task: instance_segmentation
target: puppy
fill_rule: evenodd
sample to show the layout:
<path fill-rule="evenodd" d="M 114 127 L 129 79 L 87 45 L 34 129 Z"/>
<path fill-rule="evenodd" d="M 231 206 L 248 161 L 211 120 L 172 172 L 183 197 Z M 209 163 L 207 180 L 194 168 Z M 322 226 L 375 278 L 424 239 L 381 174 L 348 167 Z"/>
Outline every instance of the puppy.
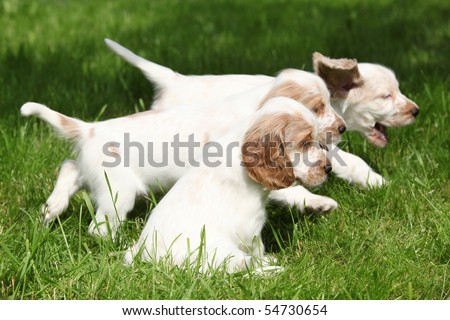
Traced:
<path fill-rule="evenodd" d="M 388 142 L 386 127 L 398 127 L 413 123 L 419 112 L 417 105 L 401 93 L 394 73 L 389 69 L 380 65 L 368 63 L 359 63 L 352 59 L 330 59 L 317 52 L 313 56 L 313 64 L 315 73 L 325 81 L 331 95 L 331 103 L 333 107 L 344 120 L 348 130 L 358 131 L 366 137 L 370 143 L 378 147 L 385 147 Z M 188 104 L 222 98 L 248 89 L 257 86 L 270 83 L 275 78 L 263 75 L 209 75 L 201 76 L 193 75 L 185 76 L 138 56 L 112 40 L 104 39 L 110 49 L 130 63 L 140 69 L 144 74 L 157 88 L 156 98 L 152 105 L 152 109 L 163 109 L 177 107 Z"/>
<path fill-rule="evenodd" d="M 76 160 L 67 160 L 62 164 L 55 188 L 42 209 L 45 223 L 49 223 L 66 209 L 70 199 L 79 188 L 86 186 L 94 190 L 99 189 L 84 180 L 91 180 L 89 175 L 84 174 L 88 169 L 84 168 L 92 162 L 89 157 L 94 157 L 101 152 L 102 145 L 109 141 L 123 141 L 127 131 L 133 137 L 140 133 L 138 142 L 148 141 L 157 142 L 153 144 L 153 153 L 158 155 L 158 164 L 164 154 L 163 143 L 173 142 L 175 136 L 179 134 L 179 141 L 187 141 L 190 134 L 195 133 L 196 140 L 202 146 L 212 139 L 225 133 L 239 121 L 256 112 L 270 98 L 280 96 L 291 97 L 306 106 L 316 114 L 319 128 L 318 139 L 324 145 L 327 140 L 338 141 L 345 127 L 342 120 L 331 107 L 329 93 L 322 79 L 314 74 L 298 70 L 285 70 L 272 83 L 262 85 L 247 91 L 216 102 L 208 102 L 208 108 L 200 102 L 198 106 L 189 106 L 163 110 L 157 110 L 140 113 L 132 116 L 90 125 L 94 126 L 87 136 L 89 141 L 97 141 L 96 148 L 91 154 L 82 152 L 82 157 Z M 271 199 L 279 201 L 286 201 L 288 205 L 297 206 L 302 210 L 307 207 L 317 211 L 329 211 L 337 208 L 337 203 L 333 199 L 312 194 L 301 186 L 297 186 L 272 192 Z M 165 188 L 170 188 L 184 173 L 189 165 L 183 167 L 177 164 L 174 152 L 166 153 L 168 158 L 164 167 L 147 164 L 145 175 L 153 177 L 155 186 L 157 182 Z M 114 221 L 110 227 L 114 234 L 132 204 L 118 206 L 118 220 L 112 213 L 108 221 Z M 124 157 L 123 150 L 111 146 L 103 152 L 119 157 Z M 107 235 L 108 231 L 105 226 L 98 229 L 93 223 L 89 232 L 99 235 Z M 105 209 L 99 209 L 97 221 L 106 221 L 103 212 L 111 212 L 107 205 Z M 181 162 L 186 163 L 190 155 L 184 150 L 180 155 Z M 103 179 L 103 169 L 97 162 L 98 179 Z M 97 132 L 96 126 L 102 126 L 101 137 Z M 117 173 L 117 184 L 123 173 Z M 143 187 L 134 193 L 143 194 Z M 111 197 L 105 196 L 105 202 L 110 202 Z M 225 108 L 228 113 L 222 113 Z M 142 119 L 150 121 L 145 123 Z M 38 115 L 46 115 L 38 112 Z"/>
<path fill-rule="evenodd" d="M 138 241 L 125 255 L 125 261 L 130 264 L 137 255 L 144 260 L 156 261 L 163 260 L 180 266 L 195 265 L 202 271 L 224 265 L 231 272 L 265 264 L 264 247 L 261 241 L 261 231 L 266 220 L 265 203 L 270 190 L 276 190 L 288 187 L 297 182 L 307 186 L 314 186 L 322 184 L 331 168 L 327 162 L 325 151 L 318 145 L 318 127 L 316 118 L 309 110 L 292 99 L 284 98 L 271 98 L 254 114 L 240 121 L 225 135 L 217 140 L 223 149 L 238 140 L 240 148 L 233 149 L 231 165 L 223 165 L 215 167 L 203 165 L 189 169 L 159 203 L 152 212 Z"/>

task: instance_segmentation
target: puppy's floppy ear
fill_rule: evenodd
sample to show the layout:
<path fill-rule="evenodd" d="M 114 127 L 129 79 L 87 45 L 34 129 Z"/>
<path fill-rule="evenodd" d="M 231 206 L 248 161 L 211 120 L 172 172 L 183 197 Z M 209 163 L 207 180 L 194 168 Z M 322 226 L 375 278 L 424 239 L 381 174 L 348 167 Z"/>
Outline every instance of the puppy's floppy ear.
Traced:
<path fill-rule="evenodd" d="M 357 60 L 353 59 L 331 59 L 322 55 L 322 54 L 316 51 L 313 55 L 313 65 L 315 73 L 324 80 L 330 92 L 331 97 L 336 98 L 345 98 L 350 90 L 356 87 L 363 85 L 363 80 L 359 72 Z"/>
<path fill-rule="evenodd" d="M 268 190 L 275 190 L 291 186 L 295 181 L 295 177 L 291 162 L 287 153 L 287 148 L 285 144 L 285 132 L 288 119 L 288 116 L 282 114 L 278 115 L 269 115 L 263 116 L 246 132 L 241 150 L 242 156 L 242 162 L 250 178 L 259 183 Z"/>
<path fill-rule="evenodd" d="M 266 102 L 271 99 L 277 97 L 286 97 L 294 100 L 302 104 L 319 116 L 323 115 L 325 111 L 325 105 L 322 93 L 314 87 L 303 85 L 305 84 L 300 84 L 291 80 L 280 82 L 277 86 L 272 88 L 261 101 L 259 107 L 263 107 Z"/>

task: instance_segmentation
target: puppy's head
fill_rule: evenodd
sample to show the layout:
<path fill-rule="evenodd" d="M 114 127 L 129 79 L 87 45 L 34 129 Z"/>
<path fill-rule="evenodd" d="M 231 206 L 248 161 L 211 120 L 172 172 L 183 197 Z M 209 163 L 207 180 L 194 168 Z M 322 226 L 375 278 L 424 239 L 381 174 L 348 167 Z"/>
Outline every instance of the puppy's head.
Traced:
<path fill-rule="evenodd" d="M 346 129 L 344 121 L 332 108 L 330 102 L 330 95 L 324 82 L 320 77 L 312 73 L 300 70 L 292 69 L 286 69 L 279 73 L 274 82 L 272 88 L 260 104 L 262 105 L 268 100 L 274 97 L 286 97 L 294 100 L 305 106 L 316 115 L 319 127 L 319 134 L 318 139 L 321 143 L 326 144 L 335 143 L 339 142 L 341 135 Z"/>
<path fill-rule="evenodd" d="M 274 98 L 267 101 L 257 114 L 257 118 L 245 134 L 242 149 L 242 162 L 250 178 L 259 183 L 267 189 L 274 190 L 289 187 L 297 180 L 302 184 L 308 186 L 314 186 L 323 183 L 332 166 L 327 161 L 325 151 L 321 144 L 317 142 L 318 126 L 314 115 L 304 106 L 291 99 L 283 98 Z"/>
<path fill-rule="evenodd" d="M 359 131 L 367 138 L 369 142 L 379 147 L 384 147 L 388 142 L 386 127 L 398 127 L 412 123 L 420 110 L 415 103 L 406 97 L 400 92 L 399 85 L 394 73 L 387 68 L 380 65 L 365 63 L 358 64 L 356 60 L 327 58 L 319 53 L 314 53 L 313 60 L 315 72 L 325 81 L 330 92 L 333 106 L 345 120 L 349 130 Z"/>

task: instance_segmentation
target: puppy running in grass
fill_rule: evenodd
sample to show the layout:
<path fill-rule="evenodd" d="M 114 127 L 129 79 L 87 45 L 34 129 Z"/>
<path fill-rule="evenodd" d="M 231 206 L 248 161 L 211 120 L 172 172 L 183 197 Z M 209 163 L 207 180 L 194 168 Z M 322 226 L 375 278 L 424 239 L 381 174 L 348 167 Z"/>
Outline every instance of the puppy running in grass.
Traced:
<path fill-rule="evenodd" d="M 324 182 L 331 168 L 326 158 L 326 153 L 317 142 L 318 136 L 318 127 L 316 117 L 309 110 L 292 99 L 284 98 L 274 98 L 267 101 L 259 111 L 239 122 L 225 135 L 217 140 L 224 150 L 231 143 L 239 142 L 240 148 L 233 149 L 230 166 L 223 163 L 216 167 L 202 165 L 190 169 L 163 198 L 152 212 L 139 240 L 135 246 L 128 251 L 125 257 L 127 263 L 133 263 L 134 256 L 149 261 L 167 261 L 172 264 L 183 266 L 187 263 L 198 267 L 201 271 L 226 265 L 226 269 L 231 272 L 257 267 L 264 268 L 268 262 L 264 254 L 264 246 L 261 240 L 261 231 L 266 220 L 265 204 L 270 191 L 288 187 L 296 183 L 307 186 L 317 186 Z"/>

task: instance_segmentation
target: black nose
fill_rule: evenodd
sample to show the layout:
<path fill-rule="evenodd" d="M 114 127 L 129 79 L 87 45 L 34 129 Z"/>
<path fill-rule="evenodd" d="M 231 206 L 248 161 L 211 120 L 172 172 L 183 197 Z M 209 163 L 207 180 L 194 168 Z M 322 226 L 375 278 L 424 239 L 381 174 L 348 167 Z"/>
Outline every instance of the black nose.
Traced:
<path fill-rule="evenodd" d="M 419 109 L 417 108 L 415 108 L 411 110 L 412 115 L 415 117 L 417 117 L 417 116 L 419 113 Z"/>
<path fill-rule="evenodd" d="M 339 133 L 342 134 L 346 131 L 346 126 L 340 126 L 339 128 L 338 126 Z"/>
<path fill-rule="evenodd" d="M 325 169 L 326 174 L 329 174 L 332 170 L 332 166 L 331 165 L 327 165 L 326 164 Z"/>

